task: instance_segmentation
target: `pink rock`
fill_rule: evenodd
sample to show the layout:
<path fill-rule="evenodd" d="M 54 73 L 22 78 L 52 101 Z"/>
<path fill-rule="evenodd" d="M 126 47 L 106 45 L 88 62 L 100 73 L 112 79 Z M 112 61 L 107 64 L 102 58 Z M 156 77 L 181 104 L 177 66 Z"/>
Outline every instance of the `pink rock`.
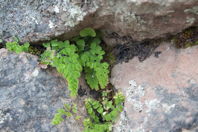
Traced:
<path fill-rule="evenodd" d="M 137 58 L 131 59 L 128 63 L 124 63 L 115 65 L 112 71 L 112 76 L 111 81 L 115 88 L 121 90 L 125 94 L 126 98 L 125 105 L 125 109 L 121 116 L 120 120 L 115 126 L 114 130 L 119 132 L 122 130 L 136 132 L 136 131 L 147 132 L 151 131 L 154 132 L 163 132 L 187 130 L 195 131 L 197 130 L 198 122 L 194 121 L 198 119 L 198 61 L 197 62 L 198 54 L 198 46 L 193 47 L 185 49 L 176 49 L 168 43 L 163 43 L 154 51 L 160 51 L 159 57 L 155 57 L 154 54 L 144 61 L 140 63 Z M 126 127 L 122 127 L 124 122 Z"/>

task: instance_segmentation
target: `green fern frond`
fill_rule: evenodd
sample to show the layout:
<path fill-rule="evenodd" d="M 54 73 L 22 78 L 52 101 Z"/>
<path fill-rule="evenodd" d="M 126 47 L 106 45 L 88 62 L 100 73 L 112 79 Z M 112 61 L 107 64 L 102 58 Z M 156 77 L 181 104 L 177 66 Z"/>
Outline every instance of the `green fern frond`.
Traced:
<path fill-rule="evenodd" d="M 80 36 L 83 37 L 95 37 L 96 35 L 96 31 L 95 33 L 94 29 L 90 28 L 86 28 L 80 31 Z"/>
<path fill-rule="evenodd" d="M 28 43 L 24 43 L 23 45 L 19 45 L 18 41 L 13 41 L 15 42 L 7 42 L 6 44 L 6 48 L 10 51 L 12 51 L 18 53 L 24 52 L 28 52 L 28 51 L 30 44 Z"/>

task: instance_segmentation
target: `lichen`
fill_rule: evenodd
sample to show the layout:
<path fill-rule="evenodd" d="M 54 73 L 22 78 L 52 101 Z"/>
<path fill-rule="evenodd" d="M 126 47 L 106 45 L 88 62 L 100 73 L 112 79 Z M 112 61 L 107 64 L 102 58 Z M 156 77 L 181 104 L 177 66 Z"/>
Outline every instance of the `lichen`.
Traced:
<path fill-rule="evenodd" d="M 198 6 L 194 6 L 194 7 L 187 9 L 184 10 L 185 13 L 192 13 L 198 15 Z"/>
<path fill-rule="evenodd" d="M 5 111 L 0 110 L 0 124 L 2 124 L 7 120 L 11 120 L 12 119 L 10 114 L 8 113 L 3 112 Z"/>
<path fill-rule="evenodd" d="M 148 100 L 150 101 L 146 100 L 145 103 L 148 109 L 145 111 L 148 113 L 152 111 L 153 110 L 157 109 L 159 107 L 160 103 L 161 102 L 157 99 L 151 99 L 153 100 Z"/>
<path fill-rule="evenodd" d="M 140 101 L 139 101 L 141 97 L 143 97 L 145 93 L 144 89 L 145 88 L 140 85 L 136 85 L 138 84 L 133 80 L 131 80 L 129 81 L 130 87 L 128 87 L 126 95 L 126 98 L 128 102 L 132 102 L 133 108 L 135 111 L 140 112 L 143 110 L 143 103 Z"/>

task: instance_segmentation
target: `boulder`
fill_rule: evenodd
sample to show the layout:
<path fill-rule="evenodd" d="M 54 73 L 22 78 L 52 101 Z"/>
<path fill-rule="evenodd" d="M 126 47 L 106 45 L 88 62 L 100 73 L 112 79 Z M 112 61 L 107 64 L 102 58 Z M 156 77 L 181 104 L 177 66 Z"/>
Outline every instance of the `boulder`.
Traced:
<path fill-rule="evenodd" d="M 82 131 L 82 125 L 73 118 L 66 118 L 65 122 L 57 126 L 52 126 L 51 121 L 57 109 L 62 108 L 64 103 L 70 104 L 74 101 L 70 98 L 68 89 L 65 81 L 56 71 L 50 70 L 44 70 L 39 67 L 37 57 L 26 53 L 17 54 L 9 52 L 5 49 L 0 49 L 0 112 L 0 131 L 3 132 L 72 132 L 78 132 Z M 80 106 L 79 109 L 79 113 L 86 113 L 84 107 L 82 100 L 78 100 Z"/>
<path fill-rule="evenodd" d="M 14 37 L 18 37 L 23 43 L 24 41 L 35 42 L 49 40 L 53 38 L 66 39 L 76 35 L 83 27 L 91 27 L 102 30 L 104 34 L 104 39 L 107 44 L 114 44 L 119 39 L 124 40 L 131 36 L 133 40 L 140 40 L 149 39 L 166 36 L 168 34 L 174 34 L 179 32 L 188 27 L 196 25 L 198 22 L 198 0 L 127 0 L 77 0 L 8 0 L 10 1 L 0 0 L 0 38 L 7 41 L 11 40 Z"/>
<path fill-rule="evenodd" d="M 197 62 L 198 54 L 198 46 L 191 47 L 186 49 L 177 49 L 171 44 L 167 42 L 163 42 L 160 46 L 156 48 L 154 52 L 150 57 L 143 61 L 139 61 L 138 57 L 135 57 L 125 64 L 125 62 L 118 64 L 116 64 L 113 68 L 111 76 L 111 82 L 116 88 L 124 93 L 126 97 L 124 110 L 121 114 L 119 121 L 115 124 L 114 128 L 114 132 L 182 132 L 197 132 L 198 130 L 198 70 L 198 60 Z"/>

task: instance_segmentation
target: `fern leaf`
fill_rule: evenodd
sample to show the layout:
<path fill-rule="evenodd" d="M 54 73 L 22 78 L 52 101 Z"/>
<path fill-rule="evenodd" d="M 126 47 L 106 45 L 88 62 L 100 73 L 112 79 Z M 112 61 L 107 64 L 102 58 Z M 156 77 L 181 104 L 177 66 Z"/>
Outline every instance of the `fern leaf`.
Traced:
<path fill-rule="evenodd" d="M 91 89 L 99 90 L 97 89 L 99 89 L 99 85 L 98 80 L 96 77 L 95 73 L 93 69 L 91 70 L 90 68 L 86 68 L 85 71 L 86 74 L 85 75 L 86 80 Z"/>
<path fill-rule="evenodd" d="M 96 36 L 96 32 L 91 28 L 86 28 L 80 31 L 80 36 L 83 37 L 95 37 Z"/>

